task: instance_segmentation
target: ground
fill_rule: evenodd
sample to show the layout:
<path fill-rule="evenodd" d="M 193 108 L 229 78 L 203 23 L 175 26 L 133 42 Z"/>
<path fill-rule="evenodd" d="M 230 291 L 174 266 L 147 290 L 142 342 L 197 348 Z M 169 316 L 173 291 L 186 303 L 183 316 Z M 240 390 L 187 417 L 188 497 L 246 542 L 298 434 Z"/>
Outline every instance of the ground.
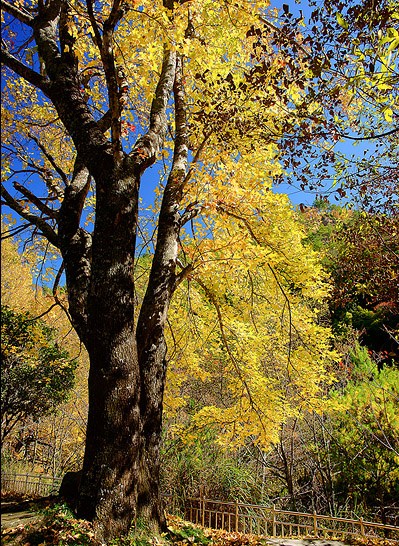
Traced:
<path fill-rule="evenodd" d="M 57 497 L 37 498 L 31 497 L 27 498 L 7 495 L 2 497 L 1 514 L 1 545 L 9 546 L 95 546 L 94 534 L 89 523 L 81 520 L 77 520 L 67 507 Z M 338 540 L 328 540 L 308 538 L 298 539 L 282 538 L 270 538 L 232 532 L 203 529 L 199 526 L 186 522 L 175 516 L 168 516 L 168 523 L 169 532 L 162 537 L 162 542 L 158 539 L 146 536 L 145 531 L 136 532 L 131 537 L 115 542 L 115 546 L 160 546 L 163 542 L 165 546 L 348 546 L 394 546 L 392 541 L 357 538 L 345 543 Z"/>

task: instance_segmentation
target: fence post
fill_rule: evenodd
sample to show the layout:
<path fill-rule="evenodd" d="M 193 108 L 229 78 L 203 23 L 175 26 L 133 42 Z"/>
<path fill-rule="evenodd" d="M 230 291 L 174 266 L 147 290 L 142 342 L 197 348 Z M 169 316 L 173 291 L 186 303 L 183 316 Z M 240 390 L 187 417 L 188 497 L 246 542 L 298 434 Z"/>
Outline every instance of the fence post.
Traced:
<path fill-rule="evenodd" d="M 359 520 L 360 522 L 360 528 L 361 536 L 364 537 L 365 537 L 365 530 L 363 522 L 363 518 L 361 516 Z"/>
<path fill-rule="evenodd" d="M 276 519 L 275 504 L 273 504 L 272 509 L 272 536 L 275 537 L 276 537 Z"/>
<path fill-rule="evenodd" d="M 239 526 L 238 527 L 239 510 L 238 500 L 236 498 L 235 505 L 235 531 L 238 532 Z"/>
<path fill-rule="evenodd" d="M 201 511 L 201 521 L 202 527 L 205 527 L 205 504 L 206 502 L 205 497 L 203 492 L 202 490 L 201 496 L 202 494 L 201 503 L 202 506 Z"/>
<path fill-rule="evenodd" d="M 316 537 L 318 536 L 317 531 L 317 514 L 315 510 L 313 513 L 313 526 L 314 536 Z"/>

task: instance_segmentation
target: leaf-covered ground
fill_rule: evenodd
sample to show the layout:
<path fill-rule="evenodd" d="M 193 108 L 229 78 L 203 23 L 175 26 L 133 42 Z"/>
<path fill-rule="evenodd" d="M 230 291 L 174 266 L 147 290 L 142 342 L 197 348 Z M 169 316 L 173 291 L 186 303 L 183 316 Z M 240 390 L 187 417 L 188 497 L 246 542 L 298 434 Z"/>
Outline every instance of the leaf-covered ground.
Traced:
<path fill-rule="evenodd" d="M 10 527 L 3 525 L 3 521 L 8 521 L 2 516 L 1 545 L 9 546 L 97 546 L 90 522 L 76 519 L 72 513 L 65 504 L 59 504 L 59 500 L 55 496 L 44 499 L 14 495 L 3 497 L 2 502 L 2 513 L 12 514 L 17 517 L 19 513 L 25 513 L 29 512 L 37 516 L 34 520 L 24 524 L 22 519 L 20 524 Z M 283 546 L 285 542 L 294 543 L 289 539 L 279 541 L 259 536 L 219 530 L 204 529 L 174 516 L 168 515 L 168 532 L 161 537 L 155 537 L 147 536 L 144 531 L 133 536 L 115 541 L 112 545 L 119 546 L 161 546 L 162 542 L 166 546 L 266 546 L 271 544 Z M 345 543 L 354 546 L 392 546 L 393 542 L 380 539 L 363 539 L 359 537 Z M 313 546 L 318 543 L 313 539 L 305 538 L 301 541 L 294 541 L 300 546 Z M 337 541 L 319 541 L 325 546 L 332 544 L 339 545 Z"/>

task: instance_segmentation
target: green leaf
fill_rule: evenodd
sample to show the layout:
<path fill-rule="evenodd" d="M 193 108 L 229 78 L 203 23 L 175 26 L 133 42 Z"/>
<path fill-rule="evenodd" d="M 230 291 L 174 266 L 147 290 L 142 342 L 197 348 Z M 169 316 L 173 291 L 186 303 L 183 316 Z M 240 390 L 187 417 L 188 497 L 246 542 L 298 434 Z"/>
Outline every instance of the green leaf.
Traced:
<path fill-rule="evenodd" d="M 346 30 L 348 29 L 348 24 L 341 13 L 337 12 L 336 16 L 337 22 L 340 26 Z"/>

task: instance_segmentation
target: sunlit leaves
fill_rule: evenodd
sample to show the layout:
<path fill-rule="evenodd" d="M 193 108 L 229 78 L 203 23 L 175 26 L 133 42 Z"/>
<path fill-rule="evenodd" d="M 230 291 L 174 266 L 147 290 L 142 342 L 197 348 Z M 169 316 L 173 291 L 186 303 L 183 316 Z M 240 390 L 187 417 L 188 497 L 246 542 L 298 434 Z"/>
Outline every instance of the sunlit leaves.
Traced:
<path fill-rule="evenodd" d="M 168 417 L 179 415 L 189 425 L 182 438 L 210 425 L 217 431 L 222 445 L 240 446 L 249 438 L 264 448 L 277 439 L 280 423 L 303 409 L 320 408 L 322 404 L 320 387 L 331 380 L 325 370 L 327 363 L 336 357 L 329 347 L 329 330 L 317 324 L 320 306 L 328 291 L 328 285 L 315 255 L 301 244 L 302 234 L 285 196 L 275 196 L 271 191 L 255 192 L 256 182 L 249 169 L 230 177 L 223 201 L 220 194 L 208 213 L 201 221 L 196 222 L 195 233 L 203 231 L 213 235 L 198 243 L 187 240 L 182 251 L 182 258 L 189 256 L 195 267 L 188 284 L 181 287 L 170 313 L 171 334 L 169 338 L 170 364 L 165 405 Z M 200 410 L 193 414 L 189 409 L 191 400 L 196 400 Z M 212 210 L 220 213 L 215 216 Z"/>
<path fill-rule="evenodd" d="M 164 51 L 174 50 L 181 57 L 188 145 L 188 167 L 181 201 L 176 204 L 182 218 L 192 210 L 191 221 L 180 231 L 178 272 L 187 266 L 191 272 L 181 284 L 170 317 L 169 350 L 170 368 L 167 407 L 170 412 L 184 411 L 194 384 L 205 396 L 193 421 L 199 428 L 212 421 L 225 445 L 229 440 L 238 445 L 250 436 L 263 447 L 276 440 L 279 424 L 304 406 L 319 406 L 320 383 L 329 380 L 324 368 L 335 356 L 329 349 L 329 331 L 318 324 L 320 310 L 328 290 L 327 281 L 315 255 L 302 245 L 303 232 L 298 226 L 286 197 L 272 193 L 272 181 L 282 174 L 278 145 L 283 135 L 302 127 L 308 77 L 313 77 L 314 69 L 301 48 L 294 64 L 273 39 L 272 28 L 259 18 L 269 16 L 267 2 L 240 1 L 232 3 L 203 0 L 175 4 L 173 12 L 165 8 L 162 1 L 128 2 L 114 30 L 109 52 L 101 48 L 101 37 L 113 3 L 96 1 L 91 15 L 80 1 L 71 2 L 66 29 L 77 66 L 78 90 L 96 121 L 106 114 L 116 93 L 121 101 L 117 110 L 125 153 L 130 152 L 135 140 L 147 131 L 159 81 Z M 10 142 L 11 153 L 21 161 L 25 170 L 32 162 L 34 173 L 43 180 L 46 193 L 40 197 L 49 204 L 48 221 L 57 227 L 57 215 L 74 168 L 75 152 L 54 111 L 37 91 L 29 98 L 29 86 L 23 90 L 11 82 L 7 90 L 7 105 L 17 101 L 25 110 L 13 134 L 29 140 L 29 126 L 40 127 L 33 132 L 45 150 L 36 141 L 31 151 L 16 141 Z M 176 105 L 171 99 L 166 113 L 168 121 L 167 141 L 157 152 L 165 173 L 156 183 L 152 229 L 156 234 L 160 201 L 175 150 L 175 133 L 179 129 L 175 114 Z M 89 212 L 82 221 L 91 223 L 96 200 L 94 183 L 85 203 Z M 61 192 L 50 192 L 44 170 L 49 169 L 59 183 Z M 153 253 L 155 236 L 140 231 L 143 246 Z M 313 98 L 310 109 L 316 127 L 319 121 L 320 100 Z M 112 68 L 124 74 L 117 90 L 111 90 Z M 37 203 L 26 203 L 37 214 Z M 219 399 L 211 390 L 220 385 Z M 295 37 L 302 43 L 302 33 L 295 31 Z M 14 161 L 12 177 L 19 175 Z M 111 56 L 116 66 L 109 67 Z"/>

